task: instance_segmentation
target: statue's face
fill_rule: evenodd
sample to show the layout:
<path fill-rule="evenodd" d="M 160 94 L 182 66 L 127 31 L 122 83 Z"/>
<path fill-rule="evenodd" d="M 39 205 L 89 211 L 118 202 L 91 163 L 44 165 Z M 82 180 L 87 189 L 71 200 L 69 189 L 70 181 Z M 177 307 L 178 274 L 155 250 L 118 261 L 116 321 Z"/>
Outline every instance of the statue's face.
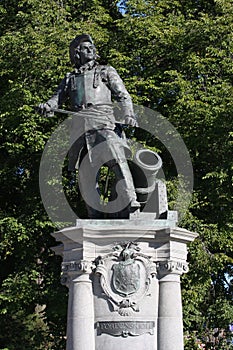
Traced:
<path fill-rule="evenodd" d="M 95 46 L 89 42 L 85 41 L 87 42 L 81 42 L 79 51 L 80 61 L 81 65 L 82 65 L 92 60 L 94 60 L 95 56 Z"/>

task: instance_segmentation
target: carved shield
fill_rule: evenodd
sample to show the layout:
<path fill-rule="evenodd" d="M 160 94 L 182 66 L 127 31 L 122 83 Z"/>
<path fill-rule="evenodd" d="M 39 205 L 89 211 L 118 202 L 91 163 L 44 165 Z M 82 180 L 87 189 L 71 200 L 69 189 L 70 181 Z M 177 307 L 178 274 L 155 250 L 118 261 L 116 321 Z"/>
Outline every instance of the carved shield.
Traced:
<path fill-rule="evenodd" d="M 120 294 L 126 296 L 134 293 L 137 292 L 140 286 L 140 267 L 138 263 L 134 261 L 131 262 L 126 264 L 123 262 L 113 265 L 113 285 L 115 290 Z"/>

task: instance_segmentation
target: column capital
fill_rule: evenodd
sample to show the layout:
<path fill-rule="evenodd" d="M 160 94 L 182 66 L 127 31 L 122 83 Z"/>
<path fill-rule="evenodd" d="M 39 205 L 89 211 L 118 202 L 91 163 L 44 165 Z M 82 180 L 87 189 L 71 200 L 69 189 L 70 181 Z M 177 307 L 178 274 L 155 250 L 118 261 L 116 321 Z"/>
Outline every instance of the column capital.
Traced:
<path fill-rule="evenodd" d="M 183 261 L 167 260 L 163 261 L 161 261 L 157 262 L 157 269 L 158 275 L 160 278 L 170 274 L 181 275 L 184 273 L 187 273 L 189 269 L 188 267 L 188 263 Z"/>
<path fill-rule="evenodd" d="M 96 267 L 92 262 L 85 260 L 78 260 L 80 261 L 75 261 L 63 262 L 61 266 L 62 273 L 61 280 L 61 284 L 68 286 L 71 280 L 73 280 L 78 277 L 84 275 L 88 275 L 92 273 L 94 268 Z"/>

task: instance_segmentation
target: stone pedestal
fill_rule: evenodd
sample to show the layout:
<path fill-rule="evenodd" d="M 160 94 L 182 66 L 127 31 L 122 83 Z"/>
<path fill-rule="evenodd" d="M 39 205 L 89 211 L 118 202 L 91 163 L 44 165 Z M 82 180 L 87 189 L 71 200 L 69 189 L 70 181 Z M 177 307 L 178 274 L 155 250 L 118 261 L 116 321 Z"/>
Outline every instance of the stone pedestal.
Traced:
<path fill-rule="evenodd" d="M 62 242 L 60 246 L 53 248 L 56 253 L 63 256 L 62 271 L 62 281 L 69 289 L 69 298 L 67 332 L 67 345 L 66 350 L 118 350 L 122 349 L 135 350 L 183 350 L 182 301 L 181 303 L 180 275 L 188 271 L 187 259 L 187 244 L 195 239 L 198 235 L 178 227 L 174 220 L 146 220 L 134 219 L 132 220 L 78 220 L 76 226 L 64 229 L 53 234 L 57 241 Z"/>

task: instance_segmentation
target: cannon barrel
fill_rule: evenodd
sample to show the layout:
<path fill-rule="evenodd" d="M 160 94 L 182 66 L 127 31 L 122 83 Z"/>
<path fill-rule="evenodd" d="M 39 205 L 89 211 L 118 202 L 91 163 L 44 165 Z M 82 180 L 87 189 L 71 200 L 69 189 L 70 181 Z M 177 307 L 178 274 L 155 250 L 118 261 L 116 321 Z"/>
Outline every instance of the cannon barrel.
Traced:
<path fill-rule="evenodd" d="M 150 150 L 146 149 L 139 149 L 135 154 L 132 161 L 129 163 L 131 173 L 132 175 L 137 196 L 137 200 L 141 203 L 141 207 L 145 206 L 146 203 L 151 193 L 155 190 L 156 182 L 156 176 L 158 172 L 162 166 L 162 160 L 160 156 L 156 153 Z"/>

